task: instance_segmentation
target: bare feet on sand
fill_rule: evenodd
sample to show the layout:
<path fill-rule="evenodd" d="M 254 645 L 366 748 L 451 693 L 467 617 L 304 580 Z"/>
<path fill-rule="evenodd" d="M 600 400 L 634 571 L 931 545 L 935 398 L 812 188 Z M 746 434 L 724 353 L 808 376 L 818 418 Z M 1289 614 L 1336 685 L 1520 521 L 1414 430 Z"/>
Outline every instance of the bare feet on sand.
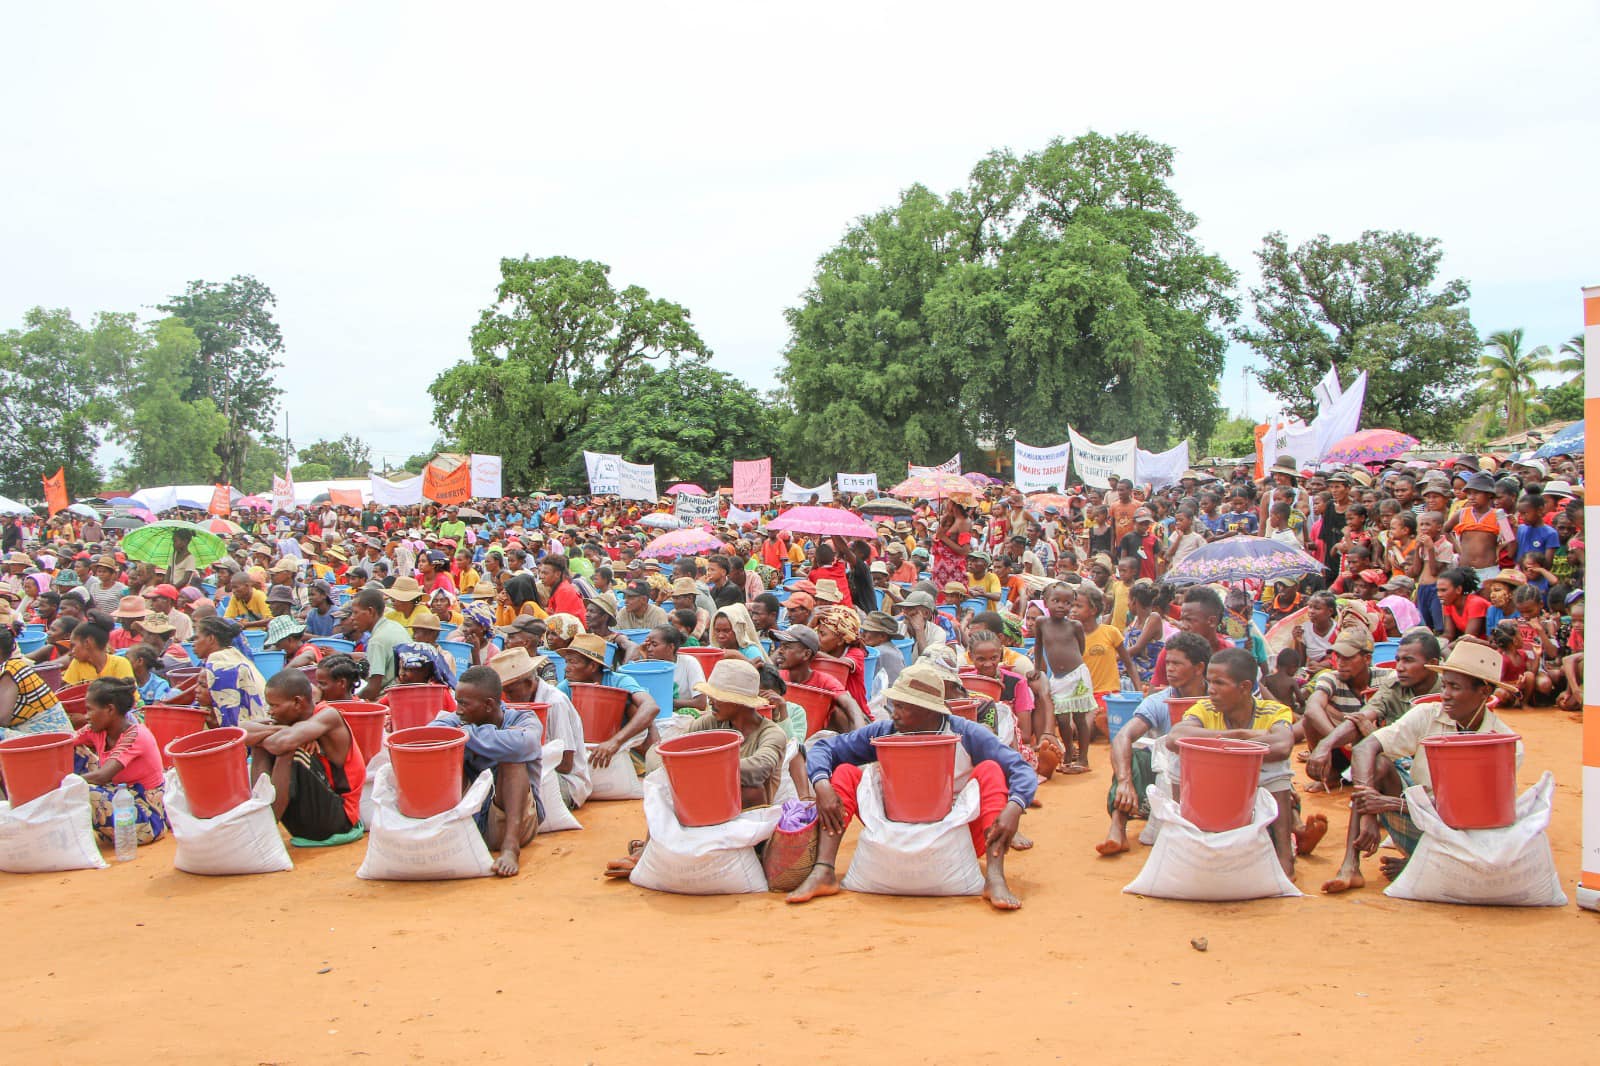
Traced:
<path fill-rule="evenodd" d="M 1408 860 L 1404 857 L 1395 857 L 1385 856 L 1380 858 L 1380 868 L 1383 875 L 1387 880 L 1392 881 L 1396 879 L 1404 869 Z"/>
<path fill-rule="evenodd" d="M 832 866 L 817 863 L 803 883 L 786 897 L 786 902 L 793 904 L 803 903 L 819 897 L 836 894 L 840 891 L 836 875 Z"/>
<path fill-rule="evenodd" d="M 1024 851 L 1033 848 L 1034 842 L 1029 838 L 1020 833 L 1015 833 L 1009 845 L 1011 850 Z"/>
<path fill-rule="evenodd" d="M 1126 839 L 1116 840 L 1110 838 L 1094 846 L 1097 853 L 1103 857 L 1108 857 L 1128 852 L 1131 848 Z"/>
<path fill-rule="evenodd" d="M 1020 909 L 1022 905 L 1020 900 L 1009 889 L 1002 872 L 986 872 L 983 897 L 997 910 L 1012 911 Z"/>
<path fill-rule="evenodd" d="M 1074 761 L 1062 767 L 1060 772 L 1065 774 L 1072 775 L 1084 774 L 1090 772 L 1090 767 L 1086 764 L 1080 761 Z"/>
<path fill-rule="evenodd" d="M 1307 856 L 1311 854 L 1316 846 L 1326 834 L 1328 830 L 1328 821 L 1325 815 L 1317 813 L 1307 817 L 1301 830 L 1295 834 L 1296 846 L 1296 855 Z"/>
<path fill-rule="evenodd" d="M 1347 872 L 1342 869 L 1336 877 L 1324 882 L 1321 887 L 1321 891 L 1326 894 L 1336 894 L 1365 887 L 1365 877 L 1358 872 Z"/>

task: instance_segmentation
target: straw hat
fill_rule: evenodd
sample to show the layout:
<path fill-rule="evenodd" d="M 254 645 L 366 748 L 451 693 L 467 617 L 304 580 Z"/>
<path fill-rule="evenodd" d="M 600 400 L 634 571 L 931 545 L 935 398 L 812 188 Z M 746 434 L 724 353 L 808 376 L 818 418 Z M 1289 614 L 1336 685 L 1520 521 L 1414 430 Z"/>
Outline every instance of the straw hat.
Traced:
<path fill-rule="evenodd" d="M 695 581 L 688 577 L 680 577 L 672 582 L 670 589 L 670 595 L 674 597 L 681 596 L 698 596 L 699 590 Z"/>
<path fill-rule="evenodd" d="M 424 591 L 420 585 L 414 578 L 402 576 L 396 579 L 393 585 L 384 593 L 390 599 L 403 602 L 413 601 L 423 597 Z"/>
<path fill-rule="evenodd" d="M 112 616 L 117 619 L 141 619 L 148 613 L 146 604 L 142 597 L 135 595 L 129 595 L 121 598 Z"/>
<path fill-rule="evenodd" d="M 932 667 L 922 662 L 916 662 L 903 669 L 895 682 L 884 694 L 890 703 L 909 705 L 948 716 L 949 711 L 944 702 L 944 682 Z"/>
<path fill-rule="evenodd" d="M 1492 577 L 1483 580 L 1482 584 L 1487 585 L 1491 583 L 1501 583 L 1513 589 L 1527 584 L 1527 578 L 1520 570 L 1512 569 L 1502 569 Z"/>
<path fill-rule="evenodd" d="M 534 674 L 539 662 L 523 647 L 517 646 L 497 653 L 489 663 L 499 676 L 503 684 L 515 682 Z"/>
<path fill-rule="evenodd" d="M 1426 668 L 1437 673 L 1450 672 L 1460 674 L 1487 682 L 1506 691 L 1515 691 L 1514 687 L 1501 680 L 1503 658 L 1500 653 L 1484 645 L 1459 640 L 1452 649 L 1447 659 L 1442 664 L 1428 664 Z"/>
<path fill-rule="evenodd" d="M 837 583 L 831 579 L 822 579 L 816 583 L 816 590 L 814 595 L 817 600 L 826 603 L 842 603 L 843 596 Z"/>
<path fill-rule="evenodd" d="M 867 614 L 866 618 L 862 624 L 862 630 L 882 633 L 898 638 L 901 634 L 900 624 L 894 617 L 880 610 L 876 610 Z"/>
<path fill-rule="evenodd" d="M 743 660 L 724 659 L 717 663 L 708 679 L 694 686 L 694 691 L 705 694 L 714 701 L 734 703 L 751 708 L 759 709 L 767 706 L 767 701 L 760 693 L 760 675 L 753 665 Z"/>
<path fill-rule="evenodd" d="M 598 593 L 587 601 L 590 605 L 597 607 L 613 621 L 618 618 L 618 609 L 615 597 L 609 592 Z"/>
<path fill-rule="evenodd" d="M 1340 631 L 1331 649 L 1335 654 L 1345 657 L 1372 652 L 1374 648 L 1373 637 L 1369 631 L 1361 627 L 1351 627 Z"/>
<path fill-rule="evenodd" d="M 573 638 L 569 646 L 559 650 L 563 656 L 576 655 L 591 660 L 602 667 L 606 666 L 606 641 L 601 637 L 593 634 L 583 633 Z"/>
<path fill-rule="evenodd" d="M 441 621 L 434 613 L 426 608 L 419 608 L 410 615 L 408 622 L 413 633 L 418 630 L 438 632 L 442 629 Z"/>
<path fill-rule="evenodd" d="M 1298 481 L 1302 477 L 1296 466 L 1294 458 L 1288 455 L 1279 455 L 1268 470 L 1268 475 L 1283 473 Z M 1191 476 L 1193 471 L 1188 472 Z"/>
<path fill-rule="evenodd" d="M 32 560 L 25 554 L 19 551 L 12 551 L 6 558 L 6 565 L 27 566 L 33 565 Z"/>
<path fill-rule="evenodd" d="M 156 612 L 148 615 L 140 621 L 140 629 L 147 633 L 164 634 L 175 632 L 176 628 L 166 613 Z"/>

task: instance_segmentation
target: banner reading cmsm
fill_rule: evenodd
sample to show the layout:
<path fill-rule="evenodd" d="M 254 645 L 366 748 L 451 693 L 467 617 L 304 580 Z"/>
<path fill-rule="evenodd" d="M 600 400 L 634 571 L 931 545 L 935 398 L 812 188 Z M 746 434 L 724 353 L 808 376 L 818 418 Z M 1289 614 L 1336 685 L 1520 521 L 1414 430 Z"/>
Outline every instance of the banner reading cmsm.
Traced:
<path fill-rule="evenodd" d="M 1132 480 L 1136 472 L 1137 437 L 1132 437 L 1107 445 L 1098 445 L 1082 436 L 1069 426 L 1069 438 L 1072 450 L 1073 465 L 1079 478 L 1087 485 L 1105 489 L 1118 479 Z"/>

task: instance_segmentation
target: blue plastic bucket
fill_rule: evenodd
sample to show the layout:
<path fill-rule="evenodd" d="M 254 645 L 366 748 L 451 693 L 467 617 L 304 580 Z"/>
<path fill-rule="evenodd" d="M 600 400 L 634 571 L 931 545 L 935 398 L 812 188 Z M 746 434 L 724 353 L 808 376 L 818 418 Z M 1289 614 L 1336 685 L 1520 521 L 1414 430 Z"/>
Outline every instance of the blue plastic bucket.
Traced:
<path fill-rule="evenodd" d="M 634 678 L 654 699 L 659 708 L 657 720 L 669 718 L 673 715 L 673 702 L 675 663 L 652 660 L 643 660 L 624 665 L 617 672 Z"/>

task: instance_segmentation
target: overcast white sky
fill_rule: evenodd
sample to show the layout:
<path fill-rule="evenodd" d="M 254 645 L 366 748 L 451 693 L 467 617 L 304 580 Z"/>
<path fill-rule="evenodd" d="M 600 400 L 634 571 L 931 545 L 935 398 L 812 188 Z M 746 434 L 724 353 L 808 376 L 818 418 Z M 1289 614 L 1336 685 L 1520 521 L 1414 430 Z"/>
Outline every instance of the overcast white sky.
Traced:
<path fill-rule="evenodd" d="M 1404 228 L 1443 239 L 1448 273 L 1469 279 L 1479 331 L 1523 325 L 1534 343 L 1557 343 L 1581 330 L 1580 285 L 1600 283 L 1600 8 L 1590 1 L 1506 3 L 1180 4 L 834 4 L 473 4 L 91 4 L 62 1 L 0 12 L 8 59 L 0 68 L 5 160 L 0 175 L 0 328 L 37 303 L 91 312 L 148 308 L 192 279 L 254 274 L 274 289 L 287 350 L 282 382 L 296 442 L 353 431 L 394 462 L 433 442 L 426 383 L 467 351 L 467 332 L 494 289 L 499 256 L 563 254 L 610 263 L 614 280 L 687 305 L 718 366 L 762 388 L 772 386 L 787 332 L 781 313 L 807 285 L 815 261 L 857 216 L 884 206 L 913 181 L 947 192 L 990 147 L 1032 150 L 1056 135 L 1137 130 L 1177 147 L 1176 189 L 1200 219 L 1199 237 L 1249 279 L 1262 234 L 1354 236 L 1366 228 Z M 1237 410 L 1245 401 L 1239 352 L 1232 355 L 1222 399 Z M 1248 407 L 1259 418 L 1270 401 L 1252 384 Z"/>

